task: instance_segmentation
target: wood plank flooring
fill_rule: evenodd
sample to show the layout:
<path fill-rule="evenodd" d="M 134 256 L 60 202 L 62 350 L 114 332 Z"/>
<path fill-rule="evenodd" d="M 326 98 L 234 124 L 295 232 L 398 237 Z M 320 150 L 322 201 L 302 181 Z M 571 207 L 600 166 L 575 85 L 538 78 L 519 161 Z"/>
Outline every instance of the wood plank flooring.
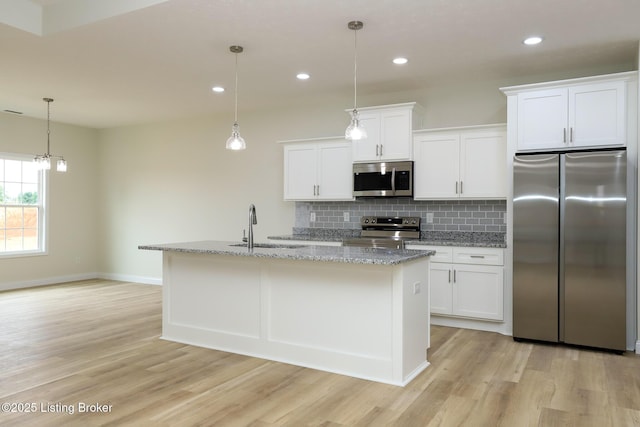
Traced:
<path fill-rule="evenodd" d="M 640 358 L 632 353 L 620 355 L 568 347 L 514 342 L 510 337 L 484 332 L 441 327 L 432 327 L 431 366 L 406 387 L 397 387 L 259 359 L 159 340 L 161 329 L 161 287 L 97 280 L 0 293 L 0 403 L 9 403 L 16 411 L 19 404 L 36 404 L 33 413 L 0 412 L 0 426 L 411 426 L 640 426 Z M 88 405 L 97 404 L 110 406 L 106 412 L 87 412 Z"/>

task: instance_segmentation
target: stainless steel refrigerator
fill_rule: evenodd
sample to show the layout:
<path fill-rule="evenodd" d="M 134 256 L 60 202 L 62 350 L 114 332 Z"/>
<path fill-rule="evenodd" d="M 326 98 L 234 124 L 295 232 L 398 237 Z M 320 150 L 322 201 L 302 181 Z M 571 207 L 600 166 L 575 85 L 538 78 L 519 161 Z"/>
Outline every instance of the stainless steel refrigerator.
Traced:
<path fill-rule="evenodd" d="M 626 150 L 528 154 L 517 154 L 514 159 L 513 232 L 513 335 L 515 339 L 528 339 L 564 343 L 622 351 L 626 350 Z"/>

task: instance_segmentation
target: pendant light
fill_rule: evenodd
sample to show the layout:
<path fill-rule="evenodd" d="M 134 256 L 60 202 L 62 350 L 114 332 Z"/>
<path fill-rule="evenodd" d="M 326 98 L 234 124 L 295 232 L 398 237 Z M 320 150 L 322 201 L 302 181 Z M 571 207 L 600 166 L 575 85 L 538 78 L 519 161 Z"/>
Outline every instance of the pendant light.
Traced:
<path fill-rule="evenodd" d="M 244 140 L 240 135 L 239 130 L 238 120 L 237 116 L 238 106 L 238 54 L 243 52 L 243 47 L 234 45 L 229 48 L 231 52 L 235 54 L 235 108 L 234 123 L 232 128 L 232 132 L 231 136 L 227 139 L 226 144 L 226 149 L 233 150 L 242 150 L 246 149 L 246 144 Z"/>
<path fill-rule="evenodd" d="M 354 31 L 354 107 L 351 113 L 351 121 L 345 132 L 345 138 L 348 140 L 357 140 L 366 139 L 367 135 L 366 131 L 359 121 L 359 114 L 357 108 L 357 31 L 363 28 L 363 22 L 359 21 L 352 21 L 348 23 L 348 28 Z"/>
<path fill-rule="evenodd" d="M 50 153 L 50 105 L 54 100 L 51 98 L 43 98 L 43 101 L 47 102 L 47 150 L 45 154 L 35 156 L 34 161 L 38 169 L 45 170 L 51 170 L 51 161 L 53 158 L 57 158 L 56 169 L 59 172 L 67 172 L 67 163 L 62 156 L 52 156 Z"/>

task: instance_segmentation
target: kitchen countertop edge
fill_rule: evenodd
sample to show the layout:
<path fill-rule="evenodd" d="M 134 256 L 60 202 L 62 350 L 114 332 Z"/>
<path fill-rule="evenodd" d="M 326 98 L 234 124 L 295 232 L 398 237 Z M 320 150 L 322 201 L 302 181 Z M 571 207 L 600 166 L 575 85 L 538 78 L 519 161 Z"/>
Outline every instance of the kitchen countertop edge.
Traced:
<path fill-rule="evenodd" d="M 239 242 L 214 241 L 196 241 L 190 242 L 143 245 L 139 245 L 137 249 L 177 252 L 265 258 L 317 261 L 359 264 L 394 265 L 400 264 L 435 254 L 435 251 L 413 250 L 395 250 L 337 246 L 302 245 L 298 248 L 255 248 L 250 252 L 246 247 L 238 246 Z"/>

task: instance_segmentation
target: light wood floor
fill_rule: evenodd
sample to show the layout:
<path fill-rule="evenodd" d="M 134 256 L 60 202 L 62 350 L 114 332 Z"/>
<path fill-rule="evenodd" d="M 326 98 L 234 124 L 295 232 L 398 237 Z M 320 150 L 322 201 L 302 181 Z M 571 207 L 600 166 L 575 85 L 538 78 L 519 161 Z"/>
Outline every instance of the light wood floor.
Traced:
<path fill-rule="evenodd" d="M 630 353 L 619 355 L 558 346 L 515 343 L 511 338 L 491 333 L 440 327 L 432 328 L 431 366 L 404 388 L 396 387 L 289 365 L 169 342 L 161 340 L 161 287 L 98 280 L 0 293 L 0 403 L 35 403 L 36 413 L 0 413 L 0 426 L 123 426 L 477 426 L 640 426 L 640 357 Z M 79 413 L 80 404 L 112 405 L 109 413 Z M 56 404 L 66 412 L 56 412 Z M 67 413 L 70 406 L 75 414 Z"/>

